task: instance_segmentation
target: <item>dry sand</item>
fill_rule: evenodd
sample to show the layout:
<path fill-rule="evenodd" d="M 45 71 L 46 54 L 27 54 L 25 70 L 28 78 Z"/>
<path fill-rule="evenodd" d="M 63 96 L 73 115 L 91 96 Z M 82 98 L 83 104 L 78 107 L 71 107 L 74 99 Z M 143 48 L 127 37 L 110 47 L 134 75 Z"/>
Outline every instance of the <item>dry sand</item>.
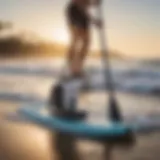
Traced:
<path fill-rule="evenodd" d="M 57 158 L 56 149 L 52 148 L 50 136 L 49 132 L 39 127 L 26 123 L 12 122 L 4 119 L 4 115 L 7 113 L 12 112 L 20 105 L 9 102 L 0 102 L 0 156 L 0 160 L 56 160 Z M 114 149 L 114 155 L 113 160 L 160 160 L 160 134 L 154 133 L 155 134 L 150 134 L 144 137 L 138 137 L 137 143 L 135 147 L 131 149 Z M 82 159 L 87 160 L 101 160 L 102 156 L 102 146 L 89 142 L 79 142 L 78 145 Z"/>

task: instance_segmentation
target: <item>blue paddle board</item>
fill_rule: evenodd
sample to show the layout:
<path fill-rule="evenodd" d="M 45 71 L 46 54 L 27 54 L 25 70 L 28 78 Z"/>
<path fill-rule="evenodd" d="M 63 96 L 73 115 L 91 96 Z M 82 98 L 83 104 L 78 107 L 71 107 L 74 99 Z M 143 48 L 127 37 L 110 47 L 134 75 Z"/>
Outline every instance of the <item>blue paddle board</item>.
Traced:
<path fill-rule="evenodd" d="M 104 126 L 100 125 L 90 124 L 84 121 L 79 121 L 69 120 L 62 118 L 54 116 L 49 116 L 44 115 L 38 111 L 28 108 L 22 108 L 18 110 L 18 113 L 26 118 L 32 122 L 36 124 L 38 124 L 49 129 L 60 132 L 74 135 L 75 136 L 90 139 L 101 139 L 117 137 L 123 136 L 130 132 L 130 128 L 124 124 L 112 123 L 109 125 Z"/>

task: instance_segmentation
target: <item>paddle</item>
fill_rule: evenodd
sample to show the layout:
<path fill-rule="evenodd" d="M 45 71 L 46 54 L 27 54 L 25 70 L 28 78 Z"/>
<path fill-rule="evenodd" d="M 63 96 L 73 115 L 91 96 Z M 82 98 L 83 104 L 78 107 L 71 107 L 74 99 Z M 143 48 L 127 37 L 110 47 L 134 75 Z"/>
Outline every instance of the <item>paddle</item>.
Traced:
<path fill-rule="evenodd" d="M 105 86 L 107 91 L 108 89 L 109 95 L 109 115 L 111 120 L 117 122 L 122 121 L 122 119 L 123 119 L 121 114 L 119 105 L 116 98 L 115 92 L 115 88 L 113 80 L 112 72 L 111 71 L 111 67 L 109 59 L 109 54 L 107 48 L 107 41 L 105 35 L 104 26 L 104 22 L 102 10 L 102 1 L 101 1 L 97 8 L 97 13 L 99 17 L 103 23 L 103 24 L 99 29 L 99 34 L 101 50 L 101 54 L 102 62 L 104 69 L 105 83 L 106 81 Z"/>

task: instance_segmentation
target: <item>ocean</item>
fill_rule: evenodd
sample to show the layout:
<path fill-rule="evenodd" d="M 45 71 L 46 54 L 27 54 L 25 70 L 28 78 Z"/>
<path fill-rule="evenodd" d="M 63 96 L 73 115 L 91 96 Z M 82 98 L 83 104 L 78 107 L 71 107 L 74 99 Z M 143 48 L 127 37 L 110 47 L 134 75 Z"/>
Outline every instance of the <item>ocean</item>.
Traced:
<path fill-rule="evenodd" d="M 146 94 L 154 94 L 156 95 L 160 93 L 160 61 L 159 63 L 154 61 L 148 62 L 129 60 L 113 60 L 111 64 L 112 64 L 112 73 L 114 78 L 114 82 L 117 90 L 121 92 L 139 93 Z M 23 61 L 19 60 L 11 61 L 4 61 L 6 62 L 1 61 L 0 68 L 0 76 L 5 78 L 6 75 L 6 80 L 9 76 L 16 77 L 18 82 L 18 76 L 24 77 L 24 79 L 28 79 L 37 77 L 37 79 L 50 79 L 57 79 L 60 74 L 62 74 L 62 69 L 64 66 L 64 61 L 60 59 L 56 58 L 58 59 L 44 60 L 27 60 Z M 103 67 L 100 61 L 96 60 L 89 60 L 89 62 L 87 62 L 85 67 L 86 73 L 90 79 L 90 84 L 92 88 L 97 89 L 103 89 L 105 81 L 103 73 Z M 16 78 L 13 79 L 16 81 Z"/>
<path fill-rule="evenodd" d="M 56 58 L 58 59 L 32 60 L 13 60 L 15 61 L 10 60 L 2 61 L 0 64 L 0 99 L 5 100 L 9 100 L 15 102 L 20 102 L 25 104 L 33 102 L 41 103 L 45 103 L 48 99 L 52 85 L 56 83 L 62 73 L 62 69 L 64 69 L 64 60 Z M 123 103 L 121 106 L 127 116 L 131 117 L 131 114 L 136 116 L 137 112 L 137 108 L 139 111 L 138 113 L 140 117 L 145 113 L 156 115 L 160 115 L 159 99 L 160 87 L 160 66 L 155 65 L 155 63 L 151 63 L 139 61 L 115 60 L 111 60 L 111 67 L 115 86 L 117 94 L 117 99 Z M 102 117 L 101 115 L 105 109 L 107 99 L 105 87 L 104 69 L 100 61 L 94 59 L 88 61 L 85 65 L 85 71 L 88 83 L 90 87 L 90 91 L 88 95 L 84 95 L 80 97 L 82 104 L 80 107 L 87 109 L 90 113 L 89 109 L 94 110 L 95 108 L 94 118 L 98 116 Z M 150 102 L 145 102 L 147 97 L 154 99 L 154 103 Z M 123 100 L 127 94 L 128 98 L 130 95 L 130 101 Z M 139 104 L 136 104 L 137 98 Z M 128 107 L 125 103 L 129 104 Z M 98 109 L 96 105 L 99 105 Z"/>

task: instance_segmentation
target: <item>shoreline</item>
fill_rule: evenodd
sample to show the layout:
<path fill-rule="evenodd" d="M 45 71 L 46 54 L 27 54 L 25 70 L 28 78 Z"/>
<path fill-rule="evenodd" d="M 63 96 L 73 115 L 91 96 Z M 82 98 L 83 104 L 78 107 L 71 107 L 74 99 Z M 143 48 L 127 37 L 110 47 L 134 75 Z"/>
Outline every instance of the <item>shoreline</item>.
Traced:
<path fill-rule="evenodd" d="M 10 122 L 2 119 L 2 115 L 5 113 L 14 112 L 15 109 L 20 106 L 20 103 L 13 103 L 10 101 L 0 101 L 0 120 L 1 118 L 0 125 L 0 159 L 5 160 L 33 160 L 37 159 L 38 160 L 54 160 L 52 156 L 57 157 L 57 153 L 55 149 L 53 143 L 51 148 L 50 137 L 50 133 L 46 130 L 45 130 L 38 126 L 27 123 L 22 123 Z M 159 149 L 160 147 L 159 141 L 160 137 L 160 133 L 155 133 L 144 136 L 137 136 L 137 144 L 132 148 L 121 148 L 119 147 L 114 150 L 114 156 L 113 156 L 115 160 L 129 160 L 127 159 L 135 160 L 139 159 L 144 160 L 142 159 L 149 160 L 156 160 L 160 159 Z M 100 160 L 103 156 L 103 150 L 102 146 L 96 143 L 87 141 L 78 141 L 77 143 L 80 155 L 85 160 Z"/>

